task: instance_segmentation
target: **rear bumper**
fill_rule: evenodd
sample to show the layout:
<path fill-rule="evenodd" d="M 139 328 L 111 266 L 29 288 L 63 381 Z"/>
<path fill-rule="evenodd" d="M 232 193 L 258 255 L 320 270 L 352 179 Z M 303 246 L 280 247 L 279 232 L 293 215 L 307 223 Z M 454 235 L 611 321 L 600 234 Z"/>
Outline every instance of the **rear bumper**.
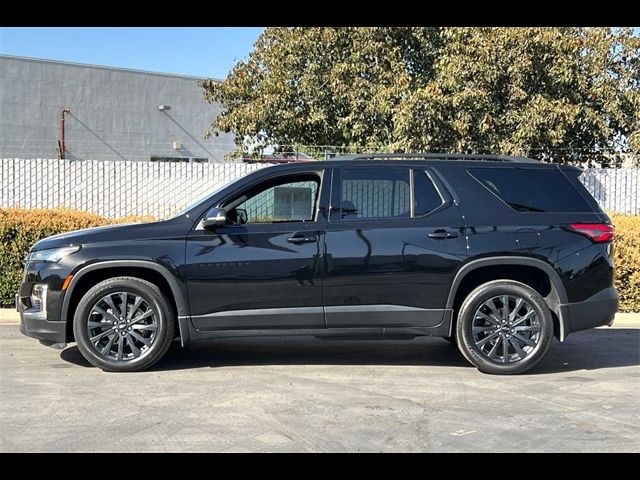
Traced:
<path fill-rule="evenodd" d="M 560 310 L 562 318 L 563 329 L 560 340 L 564 340 L 571 332 L 588 329 L 600 326 L 609 325 L 613 322 L 614 316 L 618 308 L 619 298 L 617 291 L 615 287 L 610 287 L 599 292 L 581 302 L 564 304 L 560 305 Z"/>

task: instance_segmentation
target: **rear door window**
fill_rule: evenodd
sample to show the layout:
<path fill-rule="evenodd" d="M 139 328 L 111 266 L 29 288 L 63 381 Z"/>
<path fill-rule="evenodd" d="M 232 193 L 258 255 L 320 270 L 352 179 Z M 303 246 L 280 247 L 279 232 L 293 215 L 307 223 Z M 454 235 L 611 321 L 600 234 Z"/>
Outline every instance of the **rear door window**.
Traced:
<path fill-rule="evenodd" d="M 468 170 L 473 177 L 514 210 L 522 212 L 592 212 L 591 207 L 566 177 L 557 169 L 490 168 L 473 168 Z"/>
<path fill-rule="evenodd" d="M 410 218 L 410 193 L 409 170 L 404 168 L 374 168 L 370 169 L 360 168 L 349 169 L 345 168 L 341 172 L 340 193 L 340 202 L 337 208 L 340 212 L 339 220 L 395 218 Z"/>

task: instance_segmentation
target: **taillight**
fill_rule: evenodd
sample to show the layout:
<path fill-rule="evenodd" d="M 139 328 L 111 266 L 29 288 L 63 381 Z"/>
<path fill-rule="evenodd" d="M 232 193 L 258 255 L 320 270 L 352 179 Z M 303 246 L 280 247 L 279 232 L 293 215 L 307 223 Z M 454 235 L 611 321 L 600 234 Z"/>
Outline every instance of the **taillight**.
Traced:
<path fill-rule="evenodd" d="M 594 242 L 597 243 L 601 243 L 611 241 L 614 237 L 614 226 L 607 224 L 577 223 L 564 226 L 567 230 L 584 235 Z"/>

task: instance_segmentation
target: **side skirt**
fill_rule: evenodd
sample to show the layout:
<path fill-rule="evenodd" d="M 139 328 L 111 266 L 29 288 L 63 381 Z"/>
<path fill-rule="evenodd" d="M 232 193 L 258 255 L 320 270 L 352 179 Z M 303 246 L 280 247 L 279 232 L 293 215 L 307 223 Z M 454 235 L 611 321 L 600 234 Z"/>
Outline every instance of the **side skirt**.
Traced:
<path fill-rule="evenodd" d="M 446 309 L 443 321 L 438 325 L 427 327 L 361 327 L 339 328 L 284 328 L 227 330 L 209 330 L 205 331 L 196 329 L 192 325 L 189 317 L 183 316 L 178 318 L 182 334 L 181 339 L 182 347 L 186 346 L 192 342 L 220 338 L 254 337 L 267 336 L 313 336 L 325 340 L 378 340 L 411 339 L 418 336 L 431 336 L 446 337 L 450 335 L 452 311 Z"/>

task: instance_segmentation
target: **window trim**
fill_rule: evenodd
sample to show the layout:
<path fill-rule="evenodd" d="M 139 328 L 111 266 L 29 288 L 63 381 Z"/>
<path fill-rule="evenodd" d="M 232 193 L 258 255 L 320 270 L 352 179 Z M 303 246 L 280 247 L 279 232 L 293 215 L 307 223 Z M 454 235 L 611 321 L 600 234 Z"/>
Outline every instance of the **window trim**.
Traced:
<path fill-rule="evenodd" d="M 412 219 L 416 217 L 415 212 L 415 206 L 414 173 L 414 169 L 410 168 L 409 171 L 409 191 L 410 213 L 410 218 Z"/>
<path fill-rule="evenodd" d="M 443 209 L 444 206 L 448 205 L 451 202 L 444 196 L 438 183 L 435 179 L 433 172 L 426 168 L 424 169 L 417 169 L 413 168 L 411 171 L 411 179 L 413 183 L 414 172 L 421 171 L 425 173 L 431 182 L 442 202 L 437 207 L 426 213 L 421 215 L 415 215 L 415 198 L 412 202 L 412 208 L 414 211 L 411 218 L 414 219 L 418 219 L 425 218 Z M 412 186 L 411 194 L 415 196 L 413 184 Z"/>

